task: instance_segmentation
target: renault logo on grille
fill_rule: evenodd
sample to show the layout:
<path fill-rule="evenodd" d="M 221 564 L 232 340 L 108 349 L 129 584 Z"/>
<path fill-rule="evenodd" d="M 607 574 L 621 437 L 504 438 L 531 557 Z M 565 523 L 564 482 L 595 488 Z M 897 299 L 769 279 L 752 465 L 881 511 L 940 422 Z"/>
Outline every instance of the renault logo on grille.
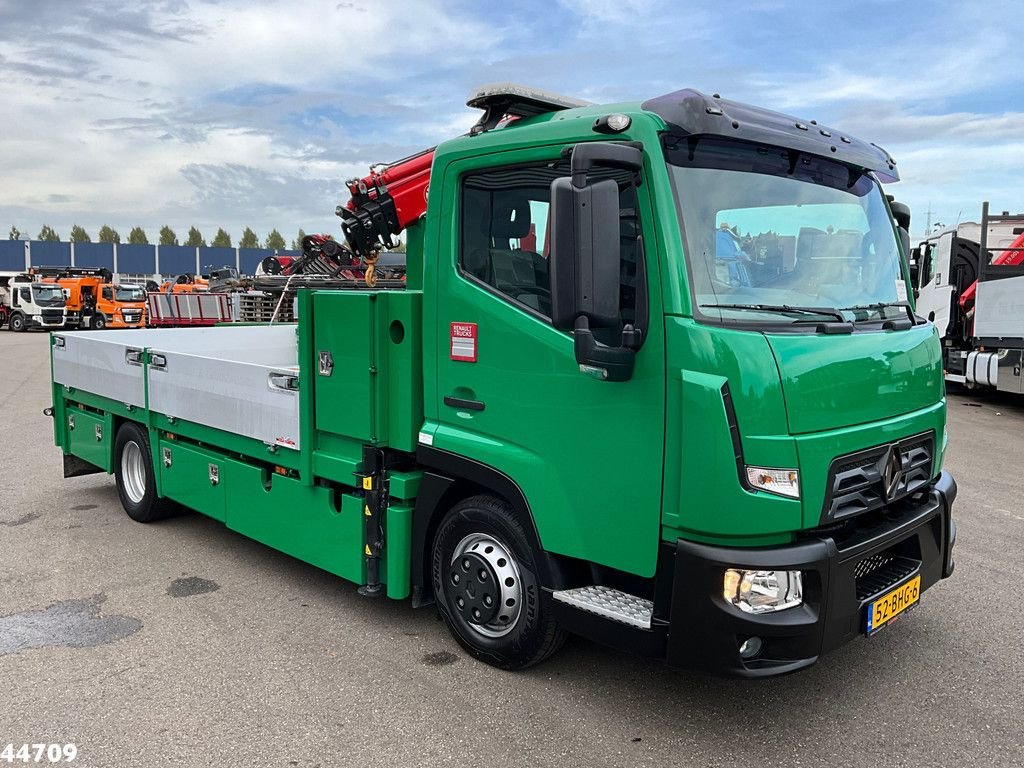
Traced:
<path fill-rule="evenodd" d="M 902 478 L 902 466 L 899 451 L 894 447 L 890 447 L 886 455 L 881 475 L 885 494 L 886 500 L 892 500 L 898 491 Z"/>

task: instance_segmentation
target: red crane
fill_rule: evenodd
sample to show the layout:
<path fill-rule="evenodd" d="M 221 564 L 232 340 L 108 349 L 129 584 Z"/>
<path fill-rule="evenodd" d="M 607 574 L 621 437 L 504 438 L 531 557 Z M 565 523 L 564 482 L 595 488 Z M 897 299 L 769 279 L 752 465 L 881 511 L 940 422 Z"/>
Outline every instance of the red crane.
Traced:
<path fill-rule="evenodd" d="M 351 196 L 347 203 L 336 208 L 347 245 L 339 244 L 328 234 L 307 236 L 302 242 L 303 254 L 300 258 L 270 256 L 261 263 L 260 273 L 289 275 L 316 272 L 334 275 L 349 267 L 366 265 L 365 281 L 371 288 L 374 283 L 374 267 L 380 252 L 398 246 L 397 235 L 426 213 L 431 167 L 436 147 L 432 147 L 392 163 L 371 166 L 368 176 L 347 181 L 346 186 Z M 504 83 L 483 88 L 467 101 L 467 106 L 483 110 L 483 114 L 468 135 L 476 135 L 515 120 L 555 111 L 585 106 L 588 102 L 517 85 Z"/>
<path fill-rule="evenodd" d="M 1024 264 L 1024 232 L 1000 253 L 992 259 L 991 264 L 1009 266 Z M 960 296 L 959 301 L 961 309 L 966 311 L 975 296 L 978 283 L 976 279 Z M 980 254 L 981 258 L 985 258 L 985 254 Z"/>

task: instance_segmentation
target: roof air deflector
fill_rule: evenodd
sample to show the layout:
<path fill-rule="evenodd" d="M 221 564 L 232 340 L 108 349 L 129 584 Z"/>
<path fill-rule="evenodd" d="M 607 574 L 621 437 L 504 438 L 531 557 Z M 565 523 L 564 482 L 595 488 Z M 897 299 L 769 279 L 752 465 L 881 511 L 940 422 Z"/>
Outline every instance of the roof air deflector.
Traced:
<path fill-rule="evenodd" d="M 484 110 L 484 114 L 470 132 L 473 135 L 493 129 L 505 116 L 530 117 L 555 111 L 589 106 L 590 102 L 519 84 L 505 82 L 483 86 L 472 93 L 467 101 L 467 106 Z"/>

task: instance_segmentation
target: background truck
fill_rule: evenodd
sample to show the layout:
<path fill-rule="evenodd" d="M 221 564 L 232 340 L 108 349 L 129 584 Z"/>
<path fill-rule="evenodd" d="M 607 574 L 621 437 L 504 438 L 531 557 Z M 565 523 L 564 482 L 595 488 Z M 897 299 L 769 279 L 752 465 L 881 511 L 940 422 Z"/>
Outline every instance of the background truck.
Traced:
<path fill-rule="evenodd" d="M 92 330 L 134 328 L 146 327 L 145 289 L 140 285 L 113 283 L 111 272 L 102 268 L 72 267 L 34 267 L 30 272 L 44 282 L 58 285 L 65 293 L 68 325 Z"/>
<path fill-rule="evenodd" d="M 888 153 L 835 129 L 686 89 L 640 103 L 598 106 L 511 85 L 483 89 L 468 102 L 485 112 L 468 134 L 349 183 L 352 199 L 338 210 L 349 249 L 367 266 L 361 278 L 337 285 L 330 276 L 298 276 L 298 324 L 56 334 L 52 342 L 54 435 L 68 475 L 112 471 L 127 515 L 151 523 L 183 506 L 213 517 L 236 531 L 356 583 L 361 594 L 433 604 L 466 652 L 501 668 L 520 669 L 553 654 L 568 631 L 686 667 L 763 677 L 805 668 L 834 647 L 887 628 L 953 569 L 955 483 L 942 466 L 947 441 L 941 354 L 934 325 L 916 316 L 907 294 L 907 209 L 886 199 L 879 182 L 898 178 Z M 404 228 L 408 249 L 404 281 L 374 283 L 369 268 Z M 723 227 L 736 241 L 719 247 Z"/>
<path fill-rule="evenodd" d="M 912 254 L 912 276 L 918 312 L 933 321 L 939 331 L 943 350 L 943 362 L 947 381 L 974 387 L 993 387 L 1000 391 L 1024 394 L 1024 377 L 1020 374 L 1024 360 L 1024 214 L 991 215 L 987 201 L 983 207 L 980 223 L 967 222 L 929 238 L 919 244 Z"/>
<path fill-rule="evenodd" d="M 8 328 L 13 331 L 24 331 L 31 328 L 64 329 L 67 318 L 65 296 L 59 287 L 37 281 L 35 277 L 23 273 L 0 272 L 0 328 Z"/>

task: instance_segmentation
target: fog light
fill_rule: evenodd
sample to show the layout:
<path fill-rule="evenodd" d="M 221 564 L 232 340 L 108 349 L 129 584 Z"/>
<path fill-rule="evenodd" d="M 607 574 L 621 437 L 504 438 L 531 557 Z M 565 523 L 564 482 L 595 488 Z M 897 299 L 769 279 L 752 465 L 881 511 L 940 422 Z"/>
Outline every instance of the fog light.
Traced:
<path fill-rule="evenodd" d="M 739 652 L 742 659 L 747 660 L 751 659 L 760 654 L 764 643 L 760 637 L 754 636 L 742 642 L 739 648 Z"/>
<path fill-rule="evenodd" d="M 723 596 L 726 601 L 747 613 L 756 614 L 775 612 L 802 605 L 802 571 L 762 571 L 730 569 L 725 571 L 723 582 Z"/>

